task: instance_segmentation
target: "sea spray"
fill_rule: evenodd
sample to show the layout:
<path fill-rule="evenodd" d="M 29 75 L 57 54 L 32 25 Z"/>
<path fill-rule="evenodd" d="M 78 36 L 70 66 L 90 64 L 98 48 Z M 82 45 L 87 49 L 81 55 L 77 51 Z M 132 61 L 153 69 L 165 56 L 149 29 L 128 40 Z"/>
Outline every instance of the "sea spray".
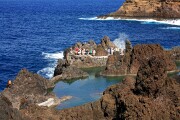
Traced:
<path fill-rule="evenodd" d="M 113 42 L 117 47 L 121 49 L 125 49 L 125 42 L 128 38 L 128 35 L 124 33 L 119 33 L 119 37 L 114 40 Z"/>
<path fill-rule="evenodd" d="M 53 53 L 48 53 L 42 52 L 42 57 L 43 55 L 44 59 L 48 60 L 49 64 L 48 63 L 47 67 L 44 68 L 38 71 L 37 73 L 43 76 L 44 77 L 49 79 L 53 77 L 54 71 L 57 64 L 58 59 L 62 59 L 63 57 L 63 51 L 59 52 Z"/>

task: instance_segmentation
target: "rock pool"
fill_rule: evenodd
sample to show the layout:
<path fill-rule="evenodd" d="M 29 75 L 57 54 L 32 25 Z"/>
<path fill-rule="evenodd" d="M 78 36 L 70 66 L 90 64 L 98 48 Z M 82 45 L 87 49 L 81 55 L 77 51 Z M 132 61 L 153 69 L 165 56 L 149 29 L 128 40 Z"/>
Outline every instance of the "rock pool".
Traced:
<path fill-rule="evenodd" d="M 58 97 L 66 96 L 68 95 L 73 96 L 73 98 L 60 104 L 61 105 L 57 106 L 57 109 L 61 109 L 68 108 L 81 105 L 90 102 L 95 101 L 100 98 L 103 92 L 107 87 L 122 81 L 123 77 L 109 77 L 97 76 L 96 73 L 98 73 L 102 68 L 92 68 L 90 69 L 84 69 L 89 73 L 89 77 L 85 79 L 72 80 L 66 81 L 61 81 L 56 84 L 56 86 L 53 91 Z"/>

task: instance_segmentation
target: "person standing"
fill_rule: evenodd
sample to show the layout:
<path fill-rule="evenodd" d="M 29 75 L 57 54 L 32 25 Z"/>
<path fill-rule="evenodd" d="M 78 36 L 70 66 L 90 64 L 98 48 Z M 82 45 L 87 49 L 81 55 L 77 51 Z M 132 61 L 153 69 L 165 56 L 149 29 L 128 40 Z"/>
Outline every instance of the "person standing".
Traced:
<path fill-rule="evenodd" d="M 92 52 L 93 57 L 94 55 L 95 57 L 96 52 L 94 49 Z"/>
<path fill-rule="evenodd" d="M 8 79 L 7 88 L 10 88 L 12 86 L 12 82 L 13 81 L 9 80 Z"/>

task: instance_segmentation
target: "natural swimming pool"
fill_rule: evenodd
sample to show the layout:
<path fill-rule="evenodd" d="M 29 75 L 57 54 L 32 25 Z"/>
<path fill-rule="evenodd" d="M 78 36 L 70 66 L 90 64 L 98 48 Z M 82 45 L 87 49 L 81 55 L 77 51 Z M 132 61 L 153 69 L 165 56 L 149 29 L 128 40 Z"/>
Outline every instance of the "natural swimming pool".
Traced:
<path fill-rule="evenodd" d="M 57 109 L 63 109 L 81 105 L 86 103 L 91 102 L 98 100 L 101 96 L 104 90 L 108 88 L 110 86 L 114 84 L 118 83 L 122 81 L 124 77 L 123 76 L 117 77 L 107 77 L 99 76 L 96 74 L 105 68 L 90 68 L 88 69 L 84 69 L 89 75 L 90 76 L 84 79 L 73 80 L 61 81 L 57 83 L 53 91 L 58 97 L 67 96 L 72 96 L 73 98 L 64 102 L 62 102 L 58 107 L 57 105 Z M 178 69 L 180 69 L 180 62 L 179 60 L 176 64 Z M 170 76 L 174 74 L 177 74 L 177 72 L 175 73 L 171 73 L 171 75 Z"/>
<path fill-rule="evenodd" d="M 103 92 L 107 87 L 122 81 L 122 79 L 125 77 L 109 77 L 97 76 L 96 73 L 98 73 L 102 68 L 92 68 L 90 69 L 84 69 L 89 73 L 89 77 L 84 79 L 73 80 L 65 81 L 61 81 L 57 83 L 53 91 L 58 97 L 67 96 L 72 96 L 73 98 L 62 103 L 57 107 L 57 109 L 61 109 L 68 108 L 81 105 L 90 102 L 95 101 L 100 98 Z"/>

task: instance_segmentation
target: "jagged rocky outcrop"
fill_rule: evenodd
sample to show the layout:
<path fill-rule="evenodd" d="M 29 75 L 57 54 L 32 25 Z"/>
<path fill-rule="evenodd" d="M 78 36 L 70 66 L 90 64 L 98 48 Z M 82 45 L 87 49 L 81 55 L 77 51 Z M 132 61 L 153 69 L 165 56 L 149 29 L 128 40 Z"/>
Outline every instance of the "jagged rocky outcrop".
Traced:
<path fill-rule="evenodd" d="M 180 1 L 178 0 L 126 0 L 120 8 L 115 12 L 108 14 L 109 15 L 100 16 L 100 18 L 112 17 L 119 18 L 117 17 L 132 18 L 147 18 L 164 19 L 169 19 L 180 18 Z"/>
<path fill-rule="evenodd" d="M 0 95 L 0 120 L 23 120 L 27 119 L 25 120 L 31 120 L 27 117 L 24 117 L 23 114 L 19 113 L 21 112 L 17 110 L 19 109 L 13 108 L 12 104 L 6 97 L 1 94 Z"/>
<path fill-rule="evenodd" d="M 106 67 L 104 71 L 100 72 L 100 75 L 107 76 L 113 76 L 126 75 L 130 73 L 128 71 L 129 67 L 131 58 L 132 46 L 130 41 L 128 40 L 126 40 L 125 43 L 126 46 L 125 53 L 124 55 L 121 55 L 120 52 L 114 52 L 114 54 L 109 56 L 108 57 L 107 64 L 106 62 Z"/>
<path fill-rule="evenodd" d="M 112 42 L 111 42 L 110 38 L 108 36 L 104 36 L 101 41 L 101 44 L 100 45 L 105 49 L 111 48 L 115 48 L 117 46 Z"/>
<path fill-rule="evenodd" d="M 65 50 L 64 55 L 66 57 L 64 57 L 67 62 L 68 63 L 72 66 L 79 68 L 83 68 L 98 67 L 104 66 L 106 65 L 107 57 L 103 57 L 105 58 L 102 60 L 100 59 L 99 61 L 98 57 L 103 56 L 107 56 L 108 54 L 107 49 L 112 48 L 116 48 L 117 46 L 112 42 L 108 36 L 104 36 L 102 39 L 100 44 L 96 45 L 96 43 L 92 40 L 88 41 L 90 42 L 84 43 L 77 42 L 79 43 L 77 43 L 73 46 L 72 47 Z M 88 54 L 84 55 L 78 56 L 73 53 L 74 52 L 76 48 L 81 49 L 81 50 L 84 49 L 88 51 L 95 50 L 96 52 L 94 57 L 91 57 L 93 56 Z M 70 50 L 71 49 L 73 50 Z"/>
<path fill-rule="evenodd" d="M 52 83 L 54 83 L 60 80 L 68 80 L 73 79 L 84 78 L 88 77 L 88 73 L 83 71 L 83 70 L 80 69 L 74 66 L 71 66 L 70 63 L 69 65 L 65 59 L 59 59 L 58 62 L 58 64 L 55 69 L 54 76 L 51 80 Z"/>
<path fill-rule="evenodd" d="M 126 49 L 125 55 L 122 56 L 117 53 L 108 57 L 107 63 L 106 65 L 106 69 L 100 73 L 101 75 L 108 76 L 114 76 L 131 74 L 136 75 L 141 64 L 148 59 L 149 59 L 154 56 L 158 56 L 160 58 L 164 61 L 165 61 L 166 65 L 166 70 L 168 71 L 172 71 L 177 69 L 176 66 L 175 62 L 172 60 L 170 55 L 164 50 L 163 49 L 160 45 L 156 44 L 141 44 L 143 45 L 138 44 L 133 47 L 133 50 L 131 47 Z M 126 45 L 126 47 L 130 46 L 131 45 Z M 128 41 L 127 43 L 129 43 Z"/>
<path fill-rule="evenodd" d="M 129 72 L 133 74 L 136 74 L 139 67 L 144 60 L 148 59 L 153 56 L 160 56 L 162 60 L 164 60 L 166 63 L 166 70 L 169 71 L 176 70 L 176 65 L 174 61 L 172 61 L 170 57 L 162 47 L 158 44 L 144 44 L 142 45 L 138 45 L 134 46 L 133 50 L 132 51 L 132 55 L 130 65 Z"/>
<path fill-rule="evenodd" d="M 47 99 L 51 97 L 51 98 L 58 99 L 53 93 L 49 93 L 48 90 L 54 87 L 54 84 L 50 83 L 51 82 L 47 80 L 37 74 L 34 74 L 25 69 L 22 69 L 18 74 L 16 78 L 13 82 L 13 83 L 10 87 L 5 89 L 1 94 L 8 99 L 11 103 L 13 108 L 21 109 L 25 107 L 29 104 L 35 104 L 46 101 Z"/>
<path fill-rule="evenodd" d="M 83 78 L 88 76 L 88 74 L 80 69 L 78 68 L 84 68 L 97 67 L 101 67 L 106 66 L 107 58 L 108 54 L 107 49 L 112 48 L 116 48 L 116 45 L 112 42 L 108 36 L 104 36 L 106 37 L 103 37 L 100 44 L 98 45 L 92 40 L 86 43 L 81 43 L 79 42 L 70 48 L 66 49 L 64 52 L 64 57 L 63 61 L 62 59 L 59 60 L 54 72 L 54 77 L 50 80 L 54 81 L 72 79 Z M 77 56 L 76 49 L 91 51 L 94 50 L 96 51 L 95 55 L 83 54 L 85 53 L 78 55 Z"/>
<path fill-rule="evenodd" d="M 59 110 L 54 110 L 45 108 L 41 108 L 36 106 L 31 106 L 23 110 L 23 113 L 27 113 L 28 116 L 33 119 L 41 119 L 45 120 L 49 119 L 72 120 L 83 120 L 87 119 L 94 120 L 110 120 L 123 119 L 121 120 L 130 119 L 171 119 L 178 120 L 180 116 L 180 107 L 179 109 L 180 103 L 180 85 L 175 79 L 167 77 L 166 66 L 166 62 L 158 56 L 156 56 L 145 60 L 140 66 L 136 78 L 128 77 L 125 78 L 122 83 L 117 84 L 110 87 L 104 91 L 103 95 L 100 100 L 80 106 L 75 107 L 58 111 Z"/>
<path fill-rule="evenodd" d="M 175 46 L 177 47 L 173 47 L 170 51 L 168 51 L 171 56 L 172 59 L 176 61 L 180 61 L 180 46 Z"/>

